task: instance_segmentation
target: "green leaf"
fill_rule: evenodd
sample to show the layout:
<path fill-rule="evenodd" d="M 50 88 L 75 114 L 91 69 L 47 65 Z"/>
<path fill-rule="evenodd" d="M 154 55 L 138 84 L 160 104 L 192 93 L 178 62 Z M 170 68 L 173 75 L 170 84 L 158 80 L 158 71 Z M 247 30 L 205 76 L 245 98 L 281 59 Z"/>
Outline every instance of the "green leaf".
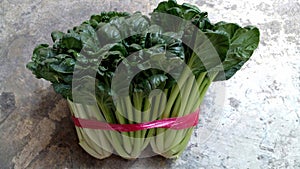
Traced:
<path fill-rule="evenodd" d="M 226 36 L 222 34 L 214 32 L 208 32 L 210 33 L 200 34 L 198 35 L 195 41 L 195 45 L 193 53 L 191 57 L 189 58 L 188 63 L 192 71 L 197 75 L 201 73 L 202 72 L 206 72 L 218 66 L 225 60 L 229 47 L 229 38 Z"/>
<path fill-rule="evenodd" d="M 32 59 L 26 66 L 35 74 L 37 78 L 43 78 L 53 83 L 54 88 L 65 97 L 71 97 L 69 88 L 73 82 L 81 79 L 73 79 L 74 69 L 76 64 L 76 72 L 84 79 L 96 74 L 97 91 L 102 94 L 97 95 L 98 99 L 114 95 L 115 91 L 111 90 L 111 82 L 117 68 L 121 63 L 124 64 L 124 69 L 119 80 L 124 81 L 128 80 L 133 72 L 143 72 L 134 77 L 133 84 L 130 88 L 131 93 L 144 91 L 145 96 L 152 90 L 156 88 L 162 89 L 175 87 L 176 82 L 172 76 L 179 77 L 183 73 L 178 70 L 185 63 L 189 65 L 196 78 L 200 73 L 214 70 L 218 70 L 222 62 L 226 76 L 222 79 L 220 73 L 215 80 L 223 80 L 232 77 L 250 57 L 257 47 L 259 39 L 259 32 L 257 28 L 253 27 L 248 27 L 242 28 L 236 24 L 223 22 L 213 24 L 209 21 L 207 12 L 203 12 L 196 6 L 186 3 L 180 5 L 174 0 L 170 0 L 161 3 L 155 8 L 150 18 L 138 12 L 131 15 L 125 12 L 104 12 L 93 15 L 87 20 L 64 33 L 59 31 L 52 32 L 51 36 L 54 43 L 52 46 L 45 44 L 38 45 L 33 52 Z M 206 38 L 196 36 L 197 31 L 202 31 Z M 162 13 L 169 14 L 175 16 L 175 21 L 168 15 L 159 15 Z M 194 49 L 189 48 L 187 44 L 183 44 L 183 41 L 189 43 Z M 190 23 L 182 21 L 184 20 L 190 21 Z M 173 72 L 171 76 L 168 72 Z M 111 109 L 115 108 L 111 105 Z"/>
<path fill-rule="evenodd" d="M 220 73 L 216 78 L 216 81 L 229 79 L 247 62 L 250 58 L 254 51 L 258 46 L 260 35 L 259 31 L 257 28 L 253 27 L 249 27 L 241 28 L 233 24 L 222 24 L 222 26 L 220 26 L 220 31 L 225 31 L 230 39 L 230 47 L 227 53 L 226 59 L 223 63 L 224 70 L 225 72 L 225 76 Z"/>
<path fill-rule="evenodd" d="M 61 83 L 53 83 L 52 85 L 55 91 L 56 92 L 61 94 L 64 98 L 68 98 L 72 100 L 71 89 L 71 85 L 69 85 Z"/>
<path fill-rule="evenodd" d="M 75 60 L 71 58 L 68 58 L 62 61 L 62 62 L 58 64 L 54 63 L 52 63 L 49 65 L 52 70 L 57 72 L 60 73 L 66 74 L 67 73 L 73 73 L 75 64 Z"/>
<path fill-rule="evenodd" d="M 74 33 L 67 33 L 69 34 L 65 34 L 62 38 L 61 42 L 62 48 L 71 49 L 72 49 L 79 52 L 82 49 L 83 45 L 81 41 L 80 36 Z"/>
<path fill-rule="evenodd" d="M 51 35 L 53 42 L 56 42 L 58 40 L 62 39 L 62 38 L 64 35 L 64 33 L 59 31 L 55 31 L 51 33 Z"/>

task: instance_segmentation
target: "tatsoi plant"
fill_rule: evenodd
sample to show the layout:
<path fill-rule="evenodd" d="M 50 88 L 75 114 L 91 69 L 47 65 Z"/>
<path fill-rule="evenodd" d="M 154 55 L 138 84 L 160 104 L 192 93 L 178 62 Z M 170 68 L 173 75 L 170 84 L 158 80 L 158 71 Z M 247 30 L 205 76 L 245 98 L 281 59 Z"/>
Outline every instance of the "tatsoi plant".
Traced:
<path fill-rule="evenodd" d="M 51 34 L 53 45 L 40 44 L 33 51 L 32 61 L 27 64 L 27 68 L 31 70 L 36 77 L 45 79 L 51 82 L 54 90 L 68 100 L 73 117 L 94 120 L 108 124 L 132 125 L 132 126 L 165 119 L 185 117 L 198 109 L 210 85 L 214 81 L 226 80 L 232 77 L 249 59 L 259 44 L 259 30 L 254 26 L 242 27 L 233 23 L 219 22 L 214 24 L 210 22 L 206 12 L 202 12 L 195 6 L 186 3 L 179 5 L 173 0 L 161 2 L 149 17 L 138 12 L 133 14 L 121 12 L 104 12 L 93 16 L 88 20 L 66 32 L 55 31 Z M 76 128 L 80 144 L 88 153 L 97 158 L 103 159 L 111 155 L 113 151 L 124 158 L 131 159 L 139 157 L 143 150 L 150 146 L 154 152 L 168 158 L 178 157 L 184 150 L 191 136 L 194 126 L 180 129 L 157 127 L 134 130 L 127 129 L 117 130 L 85 128 L 81 123 Z"/>

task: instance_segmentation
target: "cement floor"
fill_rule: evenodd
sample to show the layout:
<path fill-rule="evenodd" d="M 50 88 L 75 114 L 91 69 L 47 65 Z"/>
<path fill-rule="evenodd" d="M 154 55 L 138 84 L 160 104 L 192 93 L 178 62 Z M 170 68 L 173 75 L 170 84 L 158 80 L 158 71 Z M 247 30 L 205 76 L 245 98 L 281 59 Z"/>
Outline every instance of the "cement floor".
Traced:
<path fill-rule="evenodd" d="M 209 91 L 201 108 L 201 119 L 186 150 L 178 160 L 167 160 L 158 156 L 130 161 L 124 160 L 116 156 L 103 160 L 98 160 L 85 153 L 78 144 L 74 126 L 70 118 L 70 114 L 65 101 L 52 90 L 48 83 L 42 80 L 37 80 L 24 66 L 30 59 L 33 48 L 40 43 L 47 43 L 51 42 L 50 33 L 54 30 L 65 30 L 80 23 L 85 20 L 91 15 L 103 11 L 115 10 L 133 12 L 138 10 L 148 14 L 159 1 L 129 0 L 71 0 L 67 1 L 51 0 L 46 1 L 38 0 L 0 0 L 0 147 L 0 168 L 105 168 L 149 168 L 184 168 L 188 169 L 211 168 L 284 168 L 295 169 L 300 168 L 300 64 L 300 2 L 296 0 L 211 0 L 187 1 L 198 5 L 202 11 L 207 11 L 212 22 L 222 21 L 235 22 L 245 26 L 250 24 L 259 27 L 261 34 L 261 44 L 251 59 L 235 77 L 223 83 L 215 83 Z M 226 95 L 219 97 L 218 90 L 222 86 L 226 91 Z"/>

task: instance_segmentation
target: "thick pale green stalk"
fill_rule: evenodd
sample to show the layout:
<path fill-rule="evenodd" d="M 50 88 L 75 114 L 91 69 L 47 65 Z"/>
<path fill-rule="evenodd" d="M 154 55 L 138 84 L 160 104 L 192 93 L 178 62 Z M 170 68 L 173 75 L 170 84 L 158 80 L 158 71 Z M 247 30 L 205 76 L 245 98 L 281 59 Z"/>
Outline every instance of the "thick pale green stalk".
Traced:
<path fill-rule="evenodd" d="M 159 133 L 161 129 L 159 128 L 157 129 L 153 129 L 154 131 L 155 137 L 152 138 L 150 142 L 152 149 L 155 153 L 159 154 L 163 148 L 159 146 L 163 145 L 163 144 L 162 140 L 160 140 L 163 135 Z M 164 92 L 164 94 L 162 94 L 160 100 L 156 101 L 157 103 L 158 101 L 158 111 L 154 111 L 154 118 L 160 117 L 159 114 L 163 114 L 163 112 L 165 108 L 167 100 L 168 90 L 169 89 L 165 89 Z M 159 143 L 161 144 L 158 144 Z"/>
<path fill-rule="evenodd" d="M 182 132 L 184 131 L 179 131 L 176 136 L 176 138 L 184 138 L 184 140 L 177 145 L 170 149 L 171 150 L 163 154 L 164 156 L 170 158 L 175 157 L 173 158 L 179 157 L 179 156 L 184 150 L 187 145 L 193 131 L 194 126 L 193 128 L 192 128 L 187 129 L 187 133 Z M 207 75 L 204 79 L 202 76 L 202 82 L 199 89 L 200 95 L 200 97 L 198 98 L 192 98 L 197 102 L 193 105 L 194 104 L 190 104 L 188 105 L 194 107 L 191 109 L 195 110 L 199 107 L 211 83 L 217 74 L 217 72 L 213 72 L 211 77 L 207 77 Z M 197 80 L 198 83 L 200 80 L 199 78 L 199 81 Z"/>
<path fill-rule="evenodd" d="M 189 68 L 187 67 L 185 67 L 182 74 L 181 75 L 180 79 L 177 82 L 177 86 L 174 86 L 171 90 L 170 96 L 168 98 L 166 106 L 164 110 L 164 112 L 161 118 L 168 118 L 172 116 L 171 111 L 172 108 L 175 104 L 176 99 L 178 96 L 180 91 L 180 87 L 183 88 L 184 84 L 189 76 Z M 165 150 L 164 146 L 165 140 L 164 142 L 165 136 L 165 132 L 167 132 L 167 129 L 158 128 L 157 130 L 156 128 L 156 135 L 154 139 L 155 141 L 156 147 L 152 147 L 152 148 L 158 150 L 155 152 L 161 154 L 166 151 Z M 153 144 L 154 143 L 150 144 L 153 145 Z"/>
<path fill-rule="evenodd" d="M 148 98 L 144 98 L 143 100 L 142 109 L 142 122 L 149 122 L 150 120 L 151 106 L 149 101 Z M 150 131 L 148 130 L 150 129 L 145 129 L 147 130 L 141 130 L 141 136 L 140 140 L 141 142 L 141 146 L 140 151 L 143 151 L 147 146 L 149 142 L 147 140 L 148 135 Z"/>
<path fill-rule="evenodd" d="M 117 118 L 119 122 L 119 124 L 126 124 L 129 122 L 124 117 L 125 111 L 126 107 L 125 109 L 123 102 L 123 98 L 121 101 L 120 99 L 120 102 L 116 105 L 118 110 L 119 110 L 124 114 L 120 114 L 120 112 L 116 111 L 115 113 Z M 125 149 L 128 154 L 131 154 L 132 148 L 133 144 L 132 146 L 130 138 L 129 135 L 129 133 L 127 132 L 121 132 L 120 134 L 122 135 L 123 145 Z"/>
<path fill-rule="evenodd" d="M 142 113 L 141 115 L 142 109 L 142 103 L 143 101 L 140 93 L 133 93 L 133 102 L 135 109 L 132 113 L 134 114 L 134 118 L 135 122 L 140 123 L 142 122 Z M 134 132 L 134 147 L 132 152 L 132 156 L 134 157 L 138 157 L 139 153 L 140 155 L 143 140 L 142 139 L 142 131 L 138 131 Z"/>
<path fill-rule="evenodd" d="M 203 83 L 200 87 L 199 91 L 201 91 L 200 97 L 198 98 L 196 103 L 193 108 L 194 109 L 196 109 L 200 107 L 200 105 L 202 102 L 205 96 L 207 91 L 209 88 L 209 87 L 219 72 L 215 71 L 217 72 L 211 72 L 210 76 L 207 75 L 205 78 L 206 79 L 206 83 Z"/>
<path fill-rule="evenodd" d="M 178 145 L 174 147 L 170 150 L 169 151 L 162 154 L 164 157 L 169 158 L 178 158 L 180 155 L 185 149 L 189 141 L 194 129 L 194 127 L 188 129 L 187 130 L 186 128 L 187 132 L 183 139 Z"/>
<path fill-rule="evenodd" d="M 184 87 L 180 92 L 184 93 L 182 97 L 184 99 L 182 99 L 178 96 L 176 100 L 172 111 L 172 115 L 178 113 L 178 114 L 174 116 L 178 117 L 183 116 L 193 112 L 194 111 L 199 107 L 204 97 L 206 92 L 215 76 L 218 73 L 213 73 L 211 78 L 207 77 L 207 72 L 202 72 L 198 77 L 196 82 L 189 84 L 188 80 Z M 166 130 L 164 134 L 165 136 L 164 135 L 165 140 L 160 140 L 165 142 L 164 143 L 163 151 L 159 150 L 159 153 L 164 156 L 170 158 L 179 156 L 184 150 L 192 133 L 192 129 L 191 128 L 187 129 L 177 131 L 167 130 Z M 196 91 L 198 87 L 198 93 L 194 91 L 195 89 Z M 179 107 L 181 107 L 180 110 L 179 109 L 178 111 Z M 188 79 L 192 81 L 190 78 Z M 155 143 L 158 144 L 158 142 Z"/>
<path fill-rule="evenodd" d="M 131 158 L 129 154 L 127 153 L 126 152 L 123 146 L 122 147 L 122 142 L 120 133 L 116 131 L 109 131 L 111 138 L 111 144 L 114 148 L 114 149 L 118 154 L 124 158 L 129 158 L 129 159 Z M 110 117 L 111 112 L 108 110 L 104 104 L 98 103 L 98 105 L 100 108 L 100 109 L 103 113 L 107 121 L 108 122 L 109 122 L 108 119 L 111 120 L 112 120 L 112 117 Z"/>
<path fill-rule="evenodd" d="M 124 99 L 124 107 L 125 107 L 124 111 L 128 112 L 126 113 L 127 115 L 129 124 L 133 124 L 133 119 L 134 121 L 133 116 L 134 114 L 132 113 L 134 113 L 132 108 L 132 104 L 131 100 L 129 96 L 126 96 Z M 134 133 L 136 132 L 129 132 L 130 140 L 131 140 L 131 144 L 134 145 Z"/>
<path fill-rule="evenodd" d="M 185 115 L 186 107 L 194 101 L 188 99 L 191 98 L 189 96 L 191 92 L 193 84 L 193 76 L 191 76 L 190 78 L 189 76 L 187 83 L 184 85 L 183 90 L 180 91 L 181 95 L 180 99 L 177 98 L 175 105 L 172 106 L 179 105 L 180 103 L 180 110 L 173 109 L 172 115 L 173 114 L 175 114 L 175 117 L 181 117 L 184 113 Z M 176 137 L 176 136 L 178 132 L 182 132 L 183 130 L 178 131 L 169 129 L 165 131 L 165 140 L 164 144 L 165 150 L 166 152 L 171 147 L 177 143 L 178 145 L 177 141 L 179 141 L 183 138 L 179 137 Z M 196 93 L 195 91 L 194 93 Z M 189 102 L 187 101 L 189 100 Z"/>
<path fill-rule="evenodd" d="M 98 140 L 100 144 L 99 147 L 100 145 L 103 149 L 107 150 L 105 149 L 111 150 L 107 147 L 110 147 L 110 143 L 108 141 L 105 137 L 105 133 L 104 132 L 106 131 L 100 130 L 89 130 L 91 133 L 92 131 L 94 135 L 95 133 L 95 137 L 99 139 Z M 94 105 L 84 105 L 84 109 L 86 112 L 89 118 L 94 117 L 98 120 L 100 121 L 104 121 L 103 116 L 101 119 L 99 112 L 100 114 L 98 107 Z"/>
<path fill-rule="evenodd" d="M 189 96 L 183 96 L 189 98 L 189 102 L 183 104 L 186 104 L 185 108 L 183 112 L 184 113 L 182 116 L 186 115 L 195 111 L 196 109 L 193 108 L 197 101 L 199 97 L 201 90 L 197 91 L 198 92 L 194 91 L 196 89 L 200 87 L 202 82 L 205 77 L 206 73 L 201 73 L 198 78 L 196 82 L 194 82 L 192 87 L 189 89 L 193 89 L 188 91 L 184 90 L 183 92 L 189 93 Z M 188 129 L 184 129 L 184 130 L 175 131 L 168 133 L 166 133 L 166 138 L 171 138 L 164 143 L 169 145 L 168 146 L 167 150 L 173 149 L 174 147 L 178 147 L 183 138 L 185 138 L 187 133 Z"/>
<path fill-rule="evenodd" d="M 88 129 L 84 129 L 77 127 L 75 127 L 79 139 L 79 143 L 88 153 L 97 158 L 102 159 L 107 157 L 111 155 L 112 153 L 112 148 L 107 140 L 108 138 L 105 137 L 105 135 L 104 131 L 99 131 L 96 135 L 93 133 L 86 134 Z M 69 100 L 68 99 L 69 106 L 72 114 L 76 117 L 84 118 L 88 118 L 87 116 L 87 112 L 84 110 L 82 105 L 74 103 Z M 94 110 L 94 107 L 90 109 Z M 89 138 L 92 137 L 93 139 Z"/>
<path fill-rule="evenodd" d="M 180 97 L 180 86 L 182 91 L 182 88 L 184 88 L 184 84 L 186 80 L 188 77 L 188 68 L 185 68 L 181 77 L 178 81 L 177 84 L 179 85 L 172 87 L 170 95 L 167 101 L 166 108 L 165 106 L 164 112 L 161 118 L 163 119 L 166 118 L 173 116 L 171 112 L 173 106 L 175 106 L 175 102 L 179 99 L 176 98 Z M 156 143 L 158 151 L 159 152 L 161 153 L 165 151 L 164 145 L 165 141 L 165 133 L 168 132 L 168 129 L 158 128 L 157 131 L 156 139 Z M 177 116 L 175 115 L 174 115 L 175 117 Z"/>
<path fill-rule="evenodd" d="M 189 67 L 185 67 L 182 74 L 180 78 L 177 82 L 178 86 L 174 86 L 172 89 L 170 96 L 168 99 L 167 105 L 163 115 L 162 118 L 177 117 L 179 116 L 177 115 L 183 114 L 184 108 L 181 107 L 187 105 L 181 103 L 186 103 L 189 98 L 186 94 L 190 95 L 189 94 L 190 92 L 183 91 L 184 85 L 186 82 L 187 78 L 189 78 L 190 74 L 189 75 L 190 69 Z M 170 148 L 170 147 L 175 144 L 171 144 L 174 143 L 174 138 L 176 134 L 176 131 L 174 131 L 166 129 L 157 129 L 156 142 L 156 148 L 161 155 L 163 153 L 168 150 L 165 148 Z M 188 81 L 188 85 L 185 85 L 187 89 L 185 90 L 191 90 L 192 84 L 193 86 L 193 81 Z M 191 63 L 194 61 L 194 57 L 192 57 L 189 63 Z M 182 93 L 182 97 L 180 97 L 179 92 L 184 93 L 183 95 Z M 171 114 L 171 111 L 171 110 L 173 106 L 173 110 Z M 178 138 L 177 143 L 178 141 L 181 138 Z M 180 110 L 177 109 L 180 107 Z M 181 90 L 180 92 L 180 88 L 181 86 Z"/>

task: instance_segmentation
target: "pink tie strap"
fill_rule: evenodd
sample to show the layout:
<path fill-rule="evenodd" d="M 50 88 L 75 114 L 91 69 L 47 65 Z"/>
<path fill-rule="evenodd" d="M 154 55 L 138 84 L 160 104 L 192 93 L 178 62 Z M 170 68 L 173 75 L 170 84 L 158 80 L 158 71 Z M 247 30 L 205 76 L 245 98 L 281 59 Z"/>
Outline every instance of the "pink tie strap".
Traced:
<path fill-rule="evenodd" d="M 178 130 L 189 128 L 197 125 L 198 123 L 198 118 L 200 110 L 198 108 L 196 111 L 190 114 L 180 117 L 169 118 L 147 122 L 140 123 L 136 124 L 112 124 L 95 120 L 82 119 L 80 118 L 72 117 L 74 122 L 75 126 L 82 128 L 96 129 L 105 130 L 112 130 L 122 132 L 130 132 L 134 131 L 150 129 L 157 128 L 167 128 L 171 129 Z"/>

